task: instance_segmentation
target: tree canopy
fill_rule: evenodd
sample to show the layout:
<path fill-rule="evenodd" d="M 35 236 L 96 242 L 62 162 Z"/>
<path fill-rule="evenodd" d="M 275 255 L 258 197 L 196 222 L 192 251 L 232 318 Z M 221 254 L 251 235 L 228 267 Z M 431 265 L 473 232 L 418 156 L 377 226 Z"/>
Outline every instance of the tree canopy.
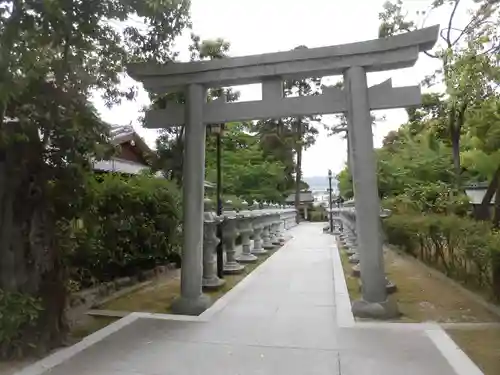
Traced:
<path fill-rule="evenodd" d="M 383 37 L 415 30 L 419 25 L 418 18 L 422 18 L 421 26 L 428 17 L 428 13 L 447 7 L 448 17 L 440 32 L 440 41 L 432 53 L 425 53 L 430 57 L 441 60 L 441 67 L 423 80 L 424 85 L 431 86 L 441 82 L 445 88 L 445 99 L 441 109 L 444 122 L 443 132 L 449 140 L 452 150 L 456 186 L 460 187 L 461 165 L 461 140 L 468 115 L 474 112 L 477 108 L 482 106 L 484 100 L 493 95 L 497 95 L 496 90 L 500 77 L 500 71 L 498 65 L 500 18 L 500 5 L 499 1 L 483 0 L 474 1 L 471 9 L 464 9 L 466 1 L 460 0 L 434 0 L 429 9 L 422 9 L 413 18 L 409 17 L 401 0 L 391 2 L 387 1 L 379 15 L 381 22 L 378 36 Z M 465 25 L 457 24 L 457 15 L 460 11 L 469 15 Z"/>
<path fill-rule="evenodd" d="M 66 284 L 64 254 L 75 245 L 71 233 L 73 223 L 84 210 L 88 210 L 87 184 L 92 158 L 101 158 L 112 151 L 108 143 L 108 127 L 100 119 L 90 101 L 91 93 L 98 92 L 109 106 L 134 96 L 134 88 L 121 86 L 121 79 L 126 63 L 133 61 L 155 60 L 159 62 L 170 61 L 175 55 L 171 50 L 173 39 L 189 26 L 189 0 L 151 1 L 100 0 L 92 1 L 49 0 L 45 1 L 12 0 L 0 2 L 0 285 L 0 289 L 15 296 L 19 293 L 25 301 L 38 301 L 40 311 L 33 323 L 23 344 L 42 350 L 59 344 L 66 330 L 64 311 L 66 307 Z"/>
<path fill-rule="evenodd" d="M 261 202 L 265 201 L 282 202 L 288 192 L 282 184 L 285 177 L 285 167 L 282 162 L 271 156 L 266 156 L 262 147 L 259 135 L 251 132 L 252 128 L 250 124 L 238 123 L 226 124 L 226 132 L 221 141 L 222 145 L 222 158 L 223 194 L 225 195 L 241 197 L 250 203 L 256 200 Z M 216 146 L 214 137 L 210 137 L 207 142 L 206 167 L 206 178 L 211 181 L 216 181 Z"/>

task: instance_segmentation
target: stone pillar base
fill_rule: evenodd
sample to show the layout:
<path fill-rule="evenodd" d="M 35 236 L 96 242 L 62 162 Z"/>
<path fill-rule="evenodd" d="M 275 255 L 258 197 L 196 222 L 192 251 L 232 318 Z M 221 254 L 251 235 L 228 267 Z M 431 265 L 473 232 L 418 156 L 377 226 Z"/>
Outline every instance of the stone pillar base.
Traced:
<path fill-rule="evenodd" d="M 207 290 L 215 290 L 219 288 L 225 284 L 225 280 L 218 277 L 214 277 L 210 279 L 205 279 L 205 277 L 202 281 L 202 287 Z"/>
<path fill-rule="evenodd" d="M 392 319 L 397 318 L 401 315 L 398 309 L 397 303 L 393 300 L 388 299 L 383 302 L 368 302 L 362 299 L 352 302 L 352 312 L 355 317 L 362 318 L 366 318 L 384 320 Z"/>
<path fill-rule="evenodd" d="M 236 262 L 230 262 L 232 263 L 227 263 L 224 265 L 223 272 L 226 274 L 238 274 L 243 272 L 244 268 L 244 266 Z"/>
<path fill-rule="evenodd" d="M 386 285 L 386 291 L 388 294 L 392 294 L 396 292 L 397 292 L 397 285 L 391 281 L 386 277 L 385 279 Z M 359 284 L 359 291 L 362 292 L 362 283 L 360 279 Z M 354 273 L 354 266 L 353 268 L 353 275 Z M 359 275 L 355 276 L 357 277 L 361 276 Z"/>
<path fill-rule="evenodd" d="M 352 267 L 352 276 L 355 277 L 360 277 L 360 267 L 359 263 L 357 264 L 356 265 Z"/>
<path fill-rule="evenodd" d="M 357 249 L 353 247 L 354 248 L 347 248 L 344 250 L 347 255 L 351 256 L 355 254 L 357 254 Z"/>
<path fill-rule="evenodd" d="M 270 244 L 264 244 L 263 246 L 265 250 L 272 250 L 276 248 L 276 245 L 273 245 L 272 243 Z"/>
<path fill-rule="evenodd" d="M 268 251 L 263 248 L 259 249 L 254 249 L 252 250 L 252 254 L 259 256 L 264 255 L 268 253 Z"/>
<path fill-rule="evenodd" d="M 171 306 L 172 312 L 175 314 L 186 315 L 190 315 L 194 316 L 199 315 L 207 309 L 211 305 L 211 301 L 210 297 L 204 294 L 200 294 L 197 298 L 180 297 L 175 300 L 174 301 Z"/>
<path fill-rule="evenodd" d="M 391 281 L 387 278 L 386 279 L 386 289 L 387 293 L 392 294 L 396 292 L 397 292 L 397 288 L 396 284 Z"/>
<path fill-rule="evenodd" d="M 351 255 L 348 260 L 349 263 L 352 264 L 358 264 L 360 261 L 358 254 L 354 253 L 356 254 Z"/>
<path fill-rule="evenodd" d="M 257 261 L 258 259 L 255 255 L 251 254 L 242 254 L 236 258 L 237 261 L 241 263 L 253 263 Z"/>

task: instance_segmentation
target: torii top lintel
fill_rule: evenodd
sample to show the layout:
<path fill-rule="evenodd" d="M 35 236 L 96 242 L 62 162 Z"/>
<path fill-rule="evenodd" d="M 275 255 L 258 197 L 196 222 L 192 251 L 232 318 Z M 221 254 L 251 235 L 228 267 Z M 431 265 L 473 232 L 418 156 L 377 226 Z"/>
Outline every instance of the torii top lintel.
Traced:
<path fill-rule="evenodd" d="M 361 66 L 368 72 L 388 70 L 410 67 L 417 61 L 419 52 L 431 49 L 437 41 L 439 26 L 437 25 L 415 31 L 390 37 L 334 46 L 289 51 L 197 62 L 163 64 L 145 63 L 130 64 L 127 68 L 128 74 L 136 80 L 143 82 L 145 89 L 151 92 L 160 93 L 171 92 L 191 84 L 201 84 L 207 87 L 218 87 L 253 83 L 257 83 L 268 77 L 295 78 L 335 75 L 340 74 L 346 69 L 352 66 Z"/>

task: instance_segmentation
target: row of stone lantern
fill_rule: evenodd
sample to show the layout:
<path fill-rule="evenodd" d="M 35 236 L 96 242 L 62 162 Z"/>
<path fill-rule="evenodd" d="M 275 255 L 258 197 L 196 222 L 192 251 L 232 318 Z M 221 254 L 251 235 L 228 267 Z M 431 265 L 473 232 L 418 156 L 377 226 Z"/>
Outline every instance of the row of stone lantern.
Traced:
<path fill-rule="evenodd" d="M 355 277 L 360 277 L 361 273 L 360 268 L 360 258 L 358 248 L 356 222 L 356 212 L 354 206 L 354 201 L 350 201 L 345 203 L 342 208 L 334 209 L 337 213 L 335 217 L 335 221 L 333 234 L 337 235 L 341 242 L 345 246 L 345 251 L 348 256 L 349 263 L 352 264 L 352 275 Z M 388 293 L 394 293 L 397 289 L 396 285 L 386 277 L 386 289 Z M 381 209 L 380 218 L 388 217 L 390 214 L 390 210 Z M 380 235 L 383 236 L 382 228 L 380 225 Z"/>
<path fill-rule="evenodd" d="M 216 234 L 218 225 L 222 225 L 222 243 L 225 256 L 224 269 L 224 274 L 236 274 L 243 271 L 246 263 L 252 263 L 257 261 L 259 256 L 267 254 L 269 250 L 282 245 L 285 240 L 285 231 L 296 225 L 296 209 L 275 205 L 269 205 L 265 208 L 260 209 L 261 205 L 254 204 L 253 208 L 240 211 L 230 210 L 224 211 L 223 215 L 218 216 L 211 209 L 211 200 L 205 199 L 204 224 L 203 255 L 203 273 L 202 286 L 207 289 L 216 289 L 224 284 L 224 280 L 217 276 L 216 257 L 216 248 L 220 240 Z M 236 239 L 241 236 L 242 249 L 240 254 L 236 255 Z"/>

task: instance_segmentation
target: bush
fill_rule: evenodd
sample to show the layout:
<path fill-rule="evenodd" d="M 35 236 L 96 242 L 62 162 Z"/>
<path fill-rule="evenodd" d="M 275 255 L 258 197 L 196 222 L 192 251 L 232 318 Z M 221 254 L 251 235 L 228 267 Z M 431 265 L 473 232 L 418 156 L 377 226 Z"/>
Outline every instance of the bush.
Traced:
<path fill-rule="evenodd" d="M 90 183 L 92 204 L 86 214 L 74 228 L 78 246 L 69 256 L 69 263 L 72 270 L 72 278 L 90 287 L 95 281 L 108 281 L 118 277 L 130 276 L 143 269 L 150 269 L 156 265 L 177 257 L 180 235 L 180 193 L 175 185 L 166 180 L 143 175 L 130 177 L 111 174 L 106 174 Z"/>
<path fill-rule="evenodd" d="M 312 222 L 322 222 L 327 221 L 325 214 L 325 210 L 321 208 L 316 208 L 314 209 L 309 211 L 309 220 Z"/>
<path fill-rule="evenodd" d="M 389 208 L 395 213 L 407 214 L 410 213 L 417 214 L 422 212 L 426 213 L 443 214 L 454 214 L 460 216 L 466 216 L 471 206 L 467 197 L 463 192 L 458 192 L 442 182 L 437 182 L 417 186 L 407 187 L 402 194 L 384 200 L 383 204 L 385 208 Z"/>
<path fill-rule="evenodd" d="M 4 358 L 14 356 L 21 356 L 26 347 L 33 347 L 35 342 L 34 338 L 25 337 L 27 333 L 32 332 L 37 323 L 38 317 L 41 310 L 41 306 L 40 301 L 30 296 L 18 293 L 11 293 L 0 290 L 0 357 Z"/>
<path fill-rule="evenodd" d="M 441 270 L 451 277 L 482 288 L 486 287 L 496 298 L 500 298 L 500 291 L 494 284 L 494 279 L 500 272 L 499 252 L 500 248 L 500 234 L 494 231 L 489 223 L 476 221 L 472 219 L 455 215 L 423 214 L 395 214 L 383 221 L 384 228 L 388 242 L 397 245 L 407 252 L 419 258 L 423 261 Z"/>

